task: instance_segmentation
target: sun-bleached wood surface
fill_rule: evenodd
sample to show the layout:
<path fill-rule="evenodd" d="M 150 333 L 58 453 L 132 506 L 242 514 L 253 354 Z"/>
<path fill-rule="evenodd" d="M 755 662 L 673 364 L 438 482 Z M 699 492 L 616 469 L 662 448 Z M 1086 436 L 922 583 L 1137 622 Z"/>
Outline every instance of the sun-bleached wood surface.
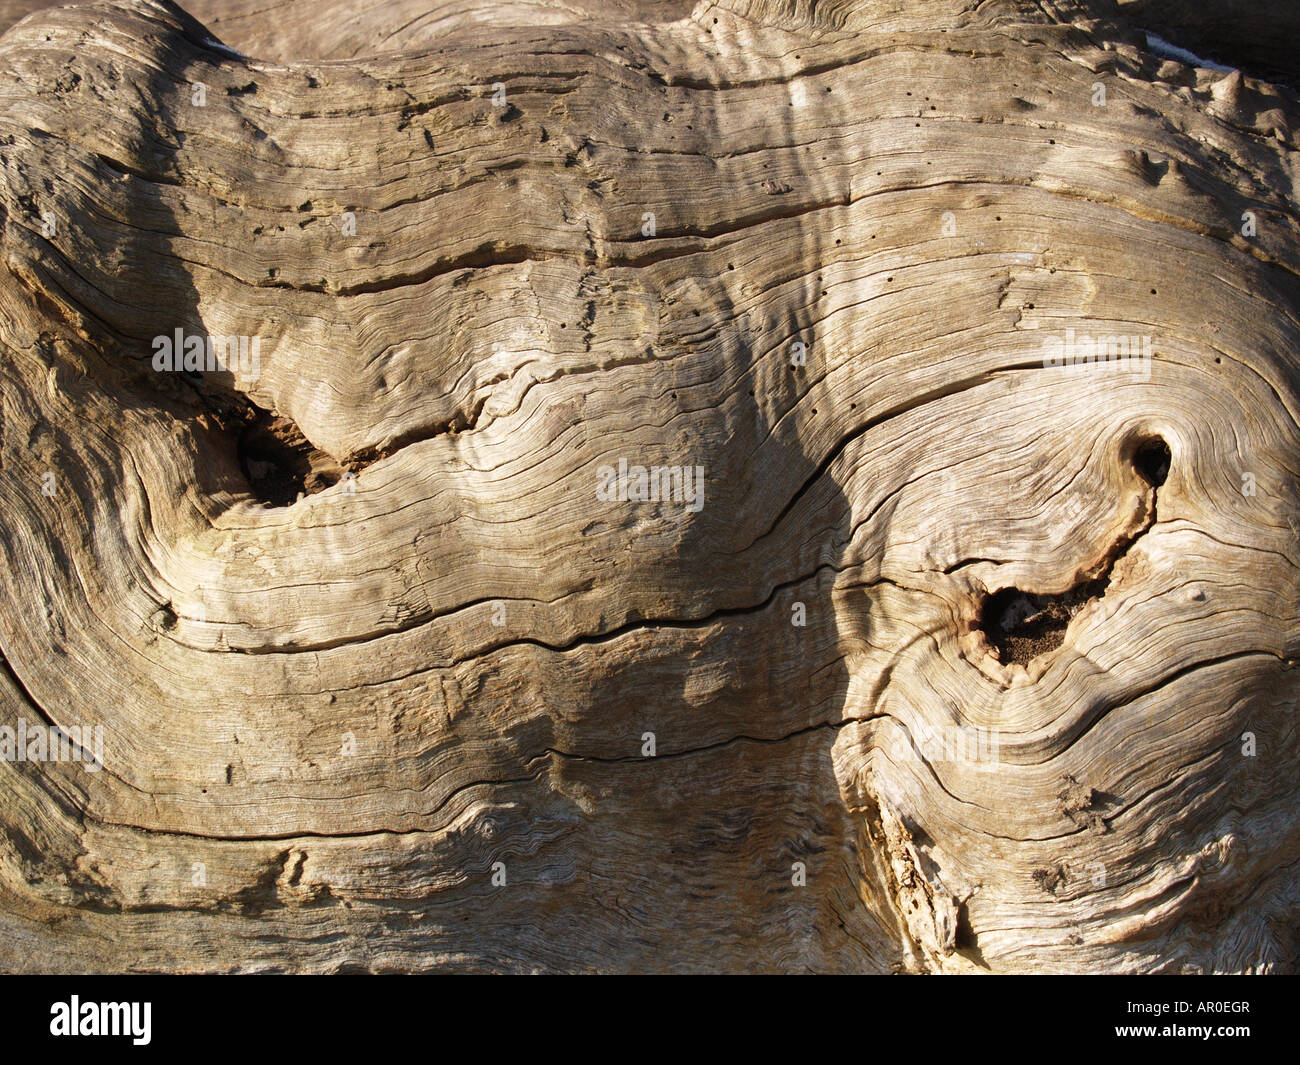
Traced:
<path fill-rule="evenodd" d="M 132 0 L 40 11 L 0 37 L 0 644 L 1 723 L 102 729 L 101 762 L 0 760 L 0 965 L 9 970 L 1276 971 L 1296 968 L 1300 460 L 1295 100 L 1266 83 L 1167 61 L 1089 0 L 660 4 L 286 4 L 259 18 Z M 155 370 L 155 356 L 174 334 L 244 338 L 251 360 L 230 370 Z M 619 466 L 674 469 L 703 494 L 644 501 L 605 490 Z M 1083 337 L 1123 337 L 1130 359 L 1074 365 Z"/>

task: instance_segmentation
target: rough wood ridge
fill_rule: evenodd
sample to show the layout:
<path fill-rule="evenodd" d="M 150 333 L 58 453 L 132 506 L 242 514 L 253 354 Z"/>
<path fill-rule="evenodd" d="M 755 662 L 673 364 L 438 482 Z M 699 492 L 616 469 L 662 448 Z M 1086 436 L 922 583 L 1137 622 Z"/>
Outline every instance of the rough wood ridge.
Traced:
<path fill-rule="evenodd" d="M 1297 967 L 1300 583 L 1300 259 L 1295 96 L 1267 82 L 1163 59 L 1102 0 L 735 0 L 729 3 L 198 4 L 211 29 L 164 1 L 114 0 L 35 12 L 0 37 L 0 756 L 0 969 L 13 970 L 1289 971 Z"/>

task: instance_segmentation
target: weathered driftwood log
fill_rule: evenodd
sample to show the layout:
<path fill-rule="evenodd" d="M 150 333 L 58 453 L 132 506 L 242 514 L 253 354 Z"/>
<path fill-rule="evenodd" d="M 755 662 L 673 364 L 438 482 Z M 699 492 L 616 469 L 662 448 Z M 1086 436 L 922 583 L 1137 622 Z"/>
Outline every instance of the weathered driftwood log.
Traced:
<path fill-rule="evenodd" d="M 1089 0 L 573 5 L 450 3 L 406 28 L 403 3 L 378 22 L 317 1 L 275 9 L 225 47 L 176 6 L 125 0 L 37 12 L 0 39 L 0 547 L 0 747 L 0 965 L 7 969 L 1228 971 L 1295 968 L 1300 764 L 1296 758 L 1300 296 L 1294 100 L 1267 84 L 1166 61 Z"/>

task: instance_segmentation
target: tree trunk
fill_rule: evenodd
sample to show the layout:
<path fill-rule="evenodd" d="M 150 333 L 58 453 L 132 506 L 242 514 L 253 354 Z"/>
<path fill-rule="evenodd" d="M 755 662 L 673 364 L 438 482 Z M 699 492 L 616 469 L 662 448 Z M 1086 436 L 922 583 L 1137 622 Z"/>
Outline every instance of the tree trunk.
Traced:
<path fill-rule="evenodd" d="M 1266 83 L 1163 59 L 1102 0 L 877 0 L 571 4 L 398 3 L 367 19 L 342 2 L 195 6 L 212 31 L 162 1 L 116 0 L 36 13 L 0 38 L 0 546 L 0 967 L 10 970 L 1282 971 L 1297 968 L 1297 649 L 1300 644 L 1300 261 L 1295 97 Z"/>

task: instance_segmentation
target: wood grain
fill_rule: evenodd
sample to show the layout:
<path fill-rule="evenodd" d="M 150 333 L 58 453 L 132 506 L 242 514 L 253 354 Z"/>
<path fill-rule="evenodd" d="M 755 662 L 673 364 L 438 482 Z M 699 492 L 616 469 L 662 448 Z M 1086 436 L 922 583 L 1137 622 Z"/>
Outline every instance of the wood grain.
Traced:
<path fill-rule="evenodd" d="M 1164 61 L 1105 4 L 1082 0 L 388 5 L 285 4 L 259 20 L 234 4 L 210 30 L 168 2 L 114 0 L 38 12 L 0 37 L 0 390 L 0 721 L 103 727 L 102 763 L 0 761 L 0 967 L 22 971 L 1293 971 L 1297 966 L 1297 648 L 1300 643 L 1300 261 L 1295 97 L 1265 82 Z M 247 371 L 156 372 L 154 338 L 256 337 L 259 363 Z M 703 469 L 703 502 L 601 498 L 602 471 L 627 466 Z M 1151 358 L 1073 364 L 1083 337 L 1131 337 Z"/>

